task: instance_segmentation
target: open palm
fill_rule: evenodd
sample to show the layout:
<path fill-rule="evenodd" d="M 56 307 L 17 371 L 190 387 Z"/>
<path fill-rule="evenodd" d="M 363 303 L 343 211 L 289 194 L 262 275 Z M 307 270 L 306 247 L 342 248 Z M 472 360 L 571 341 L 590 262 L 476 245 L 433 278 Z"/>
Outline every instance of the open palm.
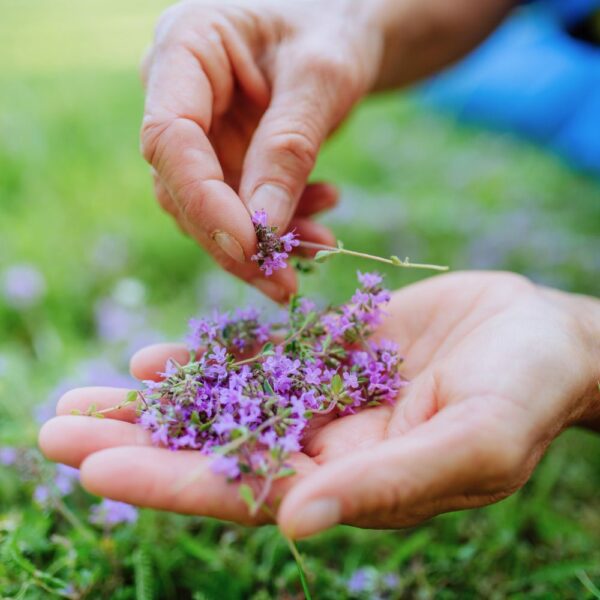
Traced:
<path fill-rule="evenodd" d="M 393 407 L 383 406 L 317 424 L 307 436 L 303 452 L 294 457 L 296 476 L 278 481 L 268 502 L 278 507 L 278 521 L 285 533 L 293 537 L 306 536 L 340 522 L 369 527 L 398 527 L 412 525 L 441 512 L 484 505 L 507 496 L 525 483 L 550 441 L 566 427 L 584 417 L 592 403 L 590 354 L 578 335 L 580 325 L 562 294 L 539 288 L 520 277 L 508 274 L 460 273 L 437 277 L 395 292 L 379 334 L 398 343 L 406 358 L 403 373 L 412 381 Z M 185 513 L 206 515 L 247 523 L 252 521 L 234 486 L 211 472 L 209 459 L 191 451 L 174 452 L 151 446 L 148 434 L 136 425 L 133 406 L 111 412 L 106 420 L 68 414 L 74 409 L 85 410 L 93 403 L 100 409 L 119 404 L 127 390 L 91 388 L 72 391 L 59 401 L 57 417 L 46 424 L 40 434 L 40 447 L 50 459 L 81 467 L 82 484 L 91 492 L 134 504 Z M 187 361 L 186 349 L 176 344 L 148 347 L 132 359 L 132 371 L 138 378 L 149 378 L 162 369 L 167 358 Z M 565 370 L 565 357 L 569 357 L 569 368 Z"/>

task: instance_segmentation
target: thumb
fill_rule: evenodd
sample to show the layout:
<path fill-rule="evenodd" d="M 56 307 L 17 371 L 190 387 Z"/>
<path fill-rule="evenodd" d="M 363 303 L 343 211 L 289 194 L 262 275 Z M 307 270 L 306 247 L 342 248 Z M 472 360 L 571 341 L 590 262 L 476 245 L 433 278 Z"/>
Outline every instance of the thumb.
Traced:
<path fill-rule="evenodd" d="M 321 466 L 294 486 L 283 500 L 278 512 L 278 522 L 283 534 L 293 539 L 309 536 L 341 523 L 377 528 L 398 528 L 415 524 L 438 513 L 484 504 L 487 493 L 467 495 L 467 491 L 490 485 L 495 489 L 507 460 L 511 459 L 513 453 L 502 452 L 492 419 L 468 416 L 462 408 L 455 407 L 444 411 L 406 435 L 385 440 L 375 446 L 333 460 Z"/>
<path fill-rule="evenodd" d="M 343 77 L 338 75 L 341 68 L 316 69 L 313 61 L 312 69 L 290 69 L 289 65 L 279 70 L 281 74 L 275 78 L 271 104 L 265 113 L 254 135 L 246 155 L 240 187 L 240 195 L 251 213 L 257 210 L 265 210 L 270 224 L 284 229 L 288 227 L 324 140 L 345 114 L 351 105 L 343 91 Z M 327 79 L 324 75 L 325 71 L 331 75 Z M 338 76 L 333 76 L 334 70 Z"/>

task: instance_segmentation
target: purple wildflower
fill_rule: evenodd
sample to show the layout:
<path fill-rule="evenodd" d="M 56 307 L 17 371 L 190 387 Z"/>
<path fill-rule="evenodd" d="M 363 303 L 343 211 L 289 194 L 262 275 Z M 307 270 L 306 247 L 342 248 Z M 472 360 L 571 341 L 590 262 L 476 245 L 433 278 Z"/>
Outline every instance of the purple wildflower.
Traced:
<path fill-rule="evenodd" d="M 12 307 L 18 309 L 26 309 L 30 308 L 38 303 L 46 292 L 46 283 L 43 275 L 37 268 L 29 264 L 19 264 L 8 268 L 3 272 L 1 290 L 7 304 Z"/>
<path fill-rule="evenodd" d="M 69 494 L 73 491 L 79 480 L 79 470 L 75 468 L 62 464 L 57 464 L 56 473 L 54 481 L 54 484 L 62 497 Z"/>
<path fill-rule="evenodd" d="M 287 260 L 294 247 L 298 246 L 300 242 L 294 232 L 289 232 L 280 237 L 277 234 L 277 227 L 268 226 L 267 221 L 267 216 L 264 210 L 255 212 L 252 218 L 258 242 L 257 247 L 257 253 L 250 258 L 257 263 L 266 276 L 270 276 L 276 271 L 287 267 Z"/>
<path fill-rule="evenodd" d="M 6 466 L 10 466 L 14 464 L 17 460 L 18 456 L 18 452 L 16 448 L 7 446 L 0 448 L 0 464 Z"/>
<path fill-rule="evenodd" d="M 368 590 L 371 582 L 370 571 L 366 568 L 359 568 L 353 573 L 347 583 L 347 587 L 348 591 L 352 594 L 359 594 Z"/>
<path fill-rule="evenodd" d="M 382 276 L 377 273 L 364 273 L 358 272 L 358 279 L 361 285 L 365 288 L 369 289 L 376 288 L 380 286 L 382 282 Z"/>
<path fill-rule="evenodd" d="M 387 598 L 392 597 L 391 594 L 397 590 L 400 585 L 400 578 L 394 573 L 382 573 L 372 566 L 364 566 L 356 570 L 347 581 L 346 587 L 348 592 L 351 597 L 370 598 Z"/>
<path fill-rule="evenodd" d="M 100 503 L 91 507 L 90 512 L 89 521 L 93 524 L 109 529 L 123 523 L 135 523 L 138 517 L 138 512 L 136 508 L 128 504 L 108 499 L 103 499 Z"/>
<path fill-rule="evenodd" d="M 232 480 L 238 478 L 240 474 L 240 469 L 238 463 L 238 459 L 235 457 L 220 456 L 212 462 L 211 467 L 214 473 L 225 475 L 227 478 Z"/>
<path fill-rule="evenodd" d="M 45 484 L 40 484 L 35 488 L 33 496 L 33 500 L 39 505 L 43 507 L 47 506 L 51 497 L 50 489 Z"/>

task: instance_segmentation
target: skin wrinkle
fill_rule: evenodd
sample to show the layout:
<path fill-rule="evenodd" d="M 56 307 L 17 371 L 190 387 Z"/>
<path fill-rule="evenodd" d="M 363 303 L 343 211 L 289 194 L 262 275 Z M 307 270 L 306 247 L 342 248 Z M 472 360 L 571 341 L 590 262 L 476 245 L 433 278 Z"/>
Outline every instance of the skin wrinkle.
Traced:
<path fill-rule="evenodd" d="M 213 119 L 222 115 L 228 111 L 234 94 L 233 74 L 231 68 L 231 63 L 223 49 L 223 42 L 216 27 L 206 35 L 198 32 L 199 39 L 192 43 L 181 42 L 183 46 L 197 62 L 199 68 L 206 76 L 213 91 Z M 214 59 L 219 64 L 212 64 L 206 60 L 207 55 Z M 202 41 L 207 41 L 210 51 L 203 47 Z M 222 71 L 226 71 L 226 77 L 221 76 Z"/>
<path fill-rule="evenodd" d="M 219 34 L 223 44 L 225 52 L 230 62 L 230 72 L 237 80 L 239 88 L 254 102 L 263 109 L 267 108 L 270 97 L 269 85 L 257 62 L 256 57 L 249 52 L 248 47 L 240 43 L 237 35 L 229 23 L 225 21 L 217 24 L 215 27 Z"/>

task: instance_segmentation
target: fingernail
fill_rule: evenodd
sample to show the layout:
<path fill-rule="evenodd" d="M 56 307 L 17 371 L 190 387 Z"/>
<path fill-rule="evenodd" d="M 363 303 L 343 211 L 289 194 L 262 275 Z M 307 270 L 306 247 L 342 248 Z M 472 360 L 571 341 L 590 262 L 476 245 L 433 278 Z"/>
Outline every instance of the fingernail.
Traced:
<path fill-rule="evenodd" d="M 287 298 L 287 293 L 284 288 L 274 282 L 259 278 L 257 278 L 253 280 L 252 279 L 251 284 L 263 292 L 263 293 L 277 302 L 282 302 Z"/>
<path fill-rule="evenodd" d="M 269 223 L 277 225 L 287 224 L 293 205 L 293 200 L 285 189 L 279 186 L 271 184 L 264 184 L 257 188 L 248 203 L 248 207 L 251 213 L 260 210 L 265 210 L 268 216 Z"/>
<path fill-rule="evenodd" d="M 245 263 L 246 260 L 244 252 L 238 241 L 228 233 L 221 231 L 217 231 L 211 236 L 220 249 L 233 259 L 240 263 Z"/>
<path fill-rule="evenodd" d="M 291 532 L 293 536 L 299 538 L 309 536 L 315 534 L 331 527 L 339 523 L 341 518 L 341 509 L 339 501 L 332 498 L 326 498 L 313 501 L 300 509 L 297 515 Z"/>

